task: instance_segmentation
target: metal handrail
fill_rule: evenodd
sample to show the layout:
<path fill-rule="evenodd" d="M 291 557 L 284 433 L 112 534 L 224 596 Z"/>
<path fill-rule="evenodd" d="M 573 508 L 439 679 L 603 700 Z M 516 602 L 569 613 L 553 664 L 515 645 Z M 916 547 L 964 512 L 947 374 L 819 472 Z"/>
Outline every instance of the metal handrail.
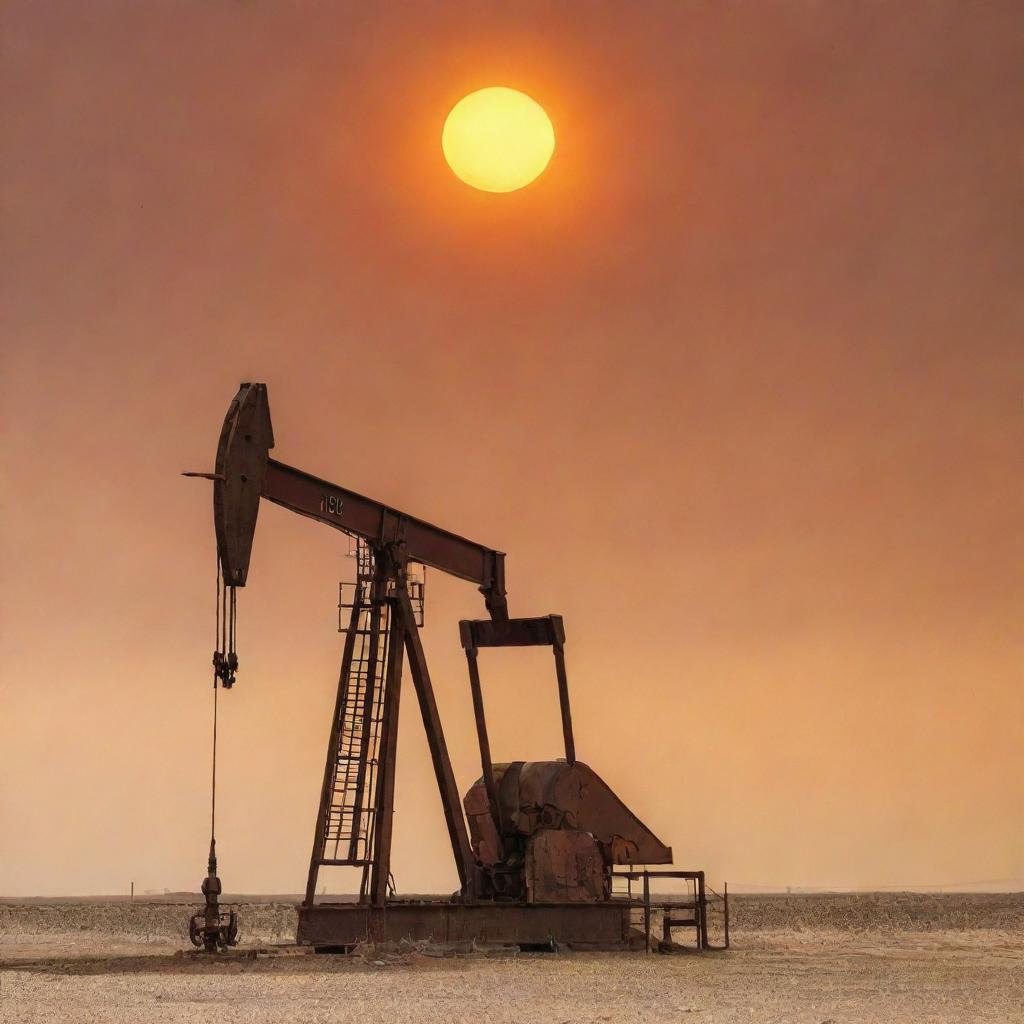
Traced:
<path fill-rule="evenodd" d="M 693 903 L 674 904 L 681 909 L 693 909 L 696 913 L 697 940 L 699 950 L 726 949 L 730 947 L 728 904 L 728 887 L 726 882 L 721 895 L 706 884 L 704 871 L 648 870 L 636 870 L 632 868 L 627 871 L 612 871 L 612 885 L 615 878 L 625 878 L 628 884 L 627 900 L 633 904 L 632 881 L 639 880 L 643 882 L 642 900 L 634 905 L 643 906 L 645 943 L 647 952 L 651 951 L 651 903 L 650 878 L 670 878 L 683 879 L 694 882 Z M 711 947 L 708 937 L 708 893 L 716 901 L 722 901 L 724 920 L 724 945 L 720 947 Z"/>

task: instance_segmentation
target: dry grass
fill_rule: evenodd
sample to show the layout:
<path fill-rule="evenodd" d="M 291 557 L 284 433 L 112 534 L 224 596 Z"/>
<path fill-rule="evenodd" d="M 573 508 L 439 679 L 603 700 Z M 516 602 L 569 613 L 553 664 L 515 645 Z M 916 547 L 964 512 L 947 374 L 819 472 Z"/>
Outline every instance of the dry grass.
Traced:
<path fill-rule="evenodd" d="M 0 1019 L 6 1024 L 111 1020 L 119 1024 L 189 1022 L 395 1022 L 676 1022 L 683 1021 L 865 1024 L 872 1022 L 1013 1024 L 1024 1019 L 1024 895 L 952 895 L 879 894 L 860 896 L 742 896 L 732 899 L 735 949 L 729 953 L 700 955 L 586 954 L 439 957 L 417 945 L 385 950 L 364 949 L 352 957 L 306 955 L 216 958 L 181 954 L 190 904 L 50 901 L 30 904 L 0 903 Z M 246 945 L 286 941 L 294 931 L 294 908 L 284 901 L 242 905 Z"/>
<path fill-rule="evenodd" d="M 883 930 L 908 931 L 950 931 L 988 929 L 1021 931 L 1024 927 L 1024 893 L 925 894 L 921 893 L 866 893 L 860 894 L 768 895 L 739 895 L 730 898 L 731 917 L 738 931 L 797 930 L 822 930 L 859 932 Z"/>

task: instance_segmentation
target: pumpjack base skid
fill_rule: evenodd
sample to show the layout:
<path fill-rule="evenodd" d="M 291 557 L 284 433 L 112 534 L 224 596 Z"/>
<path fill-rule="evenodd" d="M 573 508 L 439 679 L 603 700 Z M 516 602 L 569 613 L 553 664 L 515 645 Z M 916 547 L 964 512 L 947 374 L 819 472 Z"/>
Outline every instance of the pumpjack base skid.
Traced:
<path fill-rule="evenodd" d="M 438 900 L 390 902 L 383 906 L 327 903 L 299 907 L 297 943 L 310 945 L 321 952 L 346 952 L 363 942 L 425 941 L 440 944 L 471 942 L 484 945 L 548 948 L 566 947 L 578 950 L 644 950 L 645 941 L 628 904 L 613 902 L 590 904 L 461 904 Z"/>

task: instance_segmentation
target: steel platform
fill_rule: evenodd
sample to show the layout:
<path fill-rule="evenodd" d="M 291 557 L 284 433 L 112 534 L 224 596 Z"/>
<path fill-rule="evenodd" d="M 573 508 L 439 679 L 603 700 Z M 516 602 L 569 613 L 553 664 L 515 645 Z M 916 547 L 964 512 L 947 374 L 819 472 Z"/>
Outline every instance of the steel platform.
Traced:
<path fill-rule="evenodd" d="M 349 903 L 323 903 L 299 907 L 297 941 L 323 951 L 347 951 L 359 943 L 410 940 L 442 944 L 474 941 L 481 945 L 516 945 L 528 947 L 566 947 L 582 950 L 621 950 L 645 948 L 643 932 L 631 924 L 631 906 L 616 901 L 596 904 L 460 904 L 443 901 L 404 901 L 387 903 L 384 907 Z"/>

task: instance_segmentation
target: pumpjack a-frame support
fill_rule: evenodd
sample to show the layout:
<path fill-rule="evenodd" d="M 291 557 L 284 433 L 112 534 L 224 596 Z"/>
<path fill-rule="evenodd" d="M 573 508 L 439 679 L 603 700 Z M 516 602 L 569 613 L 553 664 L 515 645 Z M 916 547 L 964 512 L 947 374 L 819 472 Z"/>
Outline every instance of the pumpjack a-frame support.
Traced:
<path fill-rule="evenodd" d="M 371 658 L 369 677 L 372 681 L 381 640 L 387 644 L 383 685 L 382 718 L 379 745 L 379 768 L 374 788 L 376 804 L 370 815 L 369 862 L 360 859 L 357 852 L 359 813 L 354 811 L 349 821 L 349 854 L 343 857 L 327 857 L 329 812 L 335 791 L 337 757 L 346 724 L 346 709 L 358 681 L 353 672 L 354 651 L 358 636 L 358 624 L 365 607 L 358 586 L 344 645 L 336 704 L 329 741 L 304 904 L 313 906 L 319 869 L 325 865 L 360 865 L 370 869 L 368 896 L 372 905 L 383 906 L 387 898 L 391 855 L 399 713 L 405 656 L 408 662 L 424 726 L 463 898 L 473 899 L 473 860 L 466 826 L 415 615 L 406 584 L 404 566 L 390 559 L 388 552 L 379 548 L 373 562 L 378 566 L 388 566 L 372 582 L 370 603 L 387 605 L 388 630 L 379 628 L 384 615 L 370 610 L 375 632 L 370 636 Z M 366 791 L 365 778 L 356 779 L 359 794 Z M 365 757 L 360 767 L 367 770 Z"/>

